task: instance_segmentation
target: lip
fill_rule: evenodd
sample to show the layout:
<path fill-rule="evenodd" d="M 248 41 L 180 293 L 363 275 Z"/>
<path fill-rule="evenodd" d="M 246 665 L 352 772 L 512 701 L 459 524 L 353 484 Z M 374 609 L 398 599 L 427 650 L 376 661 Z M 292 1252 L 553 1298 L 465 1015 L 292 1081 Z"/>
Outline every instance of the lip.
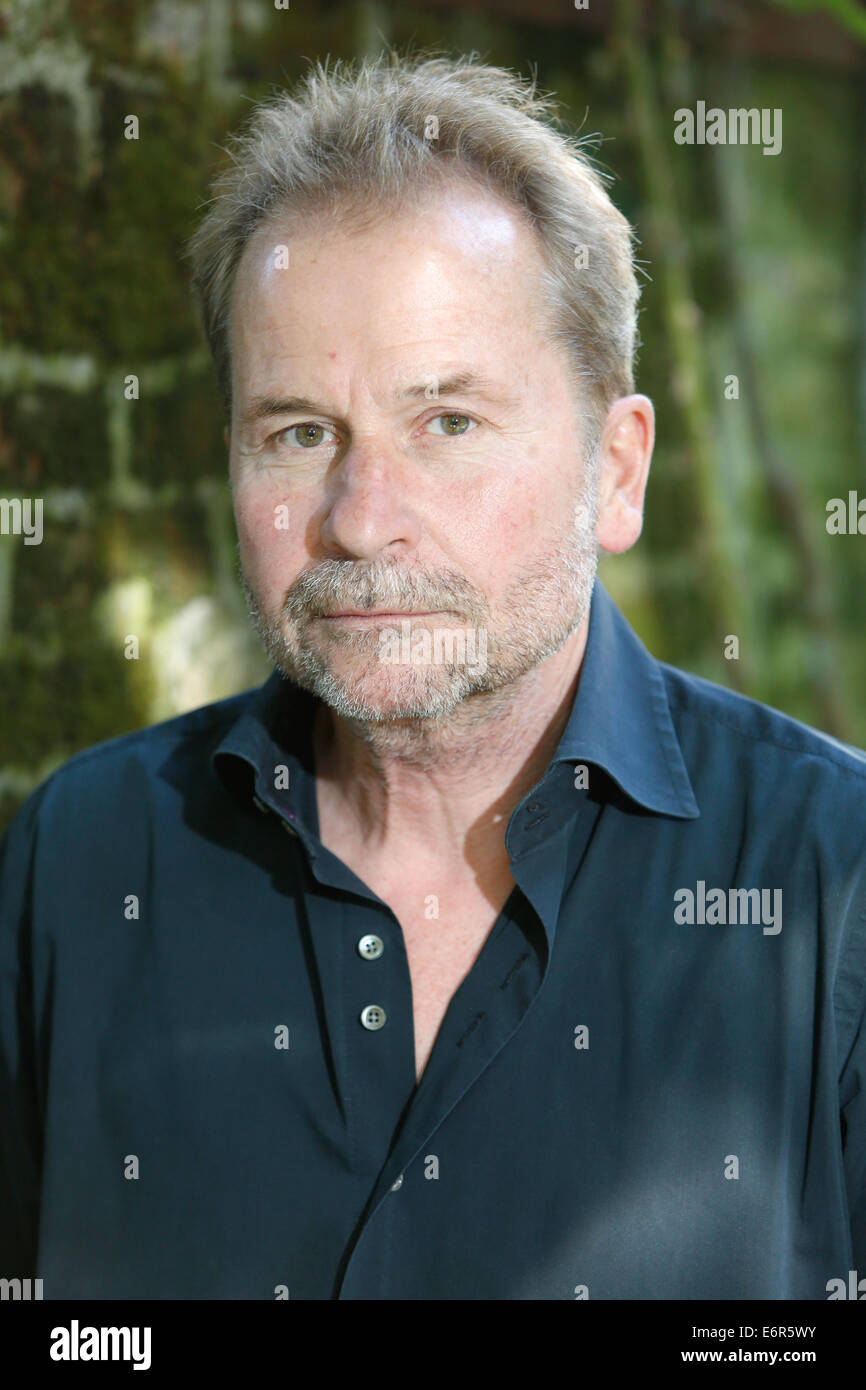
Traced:
<path fill-rule="evenodd" d="M 399 618 L 397 619 L 437 616 L 442 616 L 442 610 L 409 611 L 405 610 L 348 610 L 322 616 L 324 620 L 377 620 L 387 618 Z"/>

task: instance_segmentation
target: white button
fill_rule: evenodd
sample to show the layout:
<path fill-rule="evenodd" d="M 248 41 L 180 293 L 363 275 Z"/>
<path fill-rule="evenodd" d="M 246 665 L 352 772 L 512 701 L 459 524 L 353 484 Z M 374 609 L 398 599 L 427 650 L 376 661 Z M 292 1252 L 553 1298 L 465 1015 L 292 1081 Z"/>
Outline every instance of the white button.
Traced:
<path fill-rule="evenodd" d="M 401 1174 L 391 1186 L 390 1191 L 397 1191 L 401 1188 L 403 1181 L 403 1175 Z"/>
<path fill-rule="evenodd" d="M 367 1029 L 373 1031 L 377 1030 L 383 1027 L 386 1021 L 386 1014 L 384 1010 L 381 1006 L 373 1005 L 369 1005 L 365 1007 L 360 1016 L 360 1020 L 363 1026 Z"/>
<path fill-rule="evenodd" d="M 364 936 L 358 941 L 356 949 L 361 956 L 368 960 L 373 960 L 378 958 L 382 955 L 384 948 L 384 944 L 381 938 L 373 934 L 369 934 Z"/>

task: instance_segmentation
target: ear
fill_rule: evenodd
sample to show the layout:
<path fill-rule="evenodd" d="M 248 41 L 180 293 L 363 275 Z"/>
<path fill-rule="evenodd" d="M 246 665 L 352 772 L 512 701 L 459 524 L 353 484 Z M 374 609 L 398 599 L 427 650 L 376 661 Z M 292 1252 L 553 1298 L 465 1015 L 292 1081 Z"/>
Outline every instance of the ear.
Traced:
<path fill-rule="evenodd" d="M 642 529 L 644 499 L 654 442 L 655 429 L 653 405 L 647 396 L 634 394 L 620 398 L 611 405 L 604 424 L 600 444 L 599 485 L 599 509 L 596 533 L 600 548 L 610 553 L 620 553 L 630 548 L 639 537 Z"/>

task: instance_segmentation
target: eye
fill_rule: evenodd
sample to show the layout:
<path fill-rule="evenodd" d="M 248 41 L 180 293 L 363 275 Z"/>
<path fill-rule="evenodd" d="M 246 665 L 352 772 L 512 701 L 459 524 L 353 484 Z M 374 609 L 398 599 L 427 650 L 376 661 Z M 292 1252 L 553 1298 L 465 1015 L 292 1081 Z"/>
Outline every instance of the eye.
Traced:
<path fill-rule="evenodd" d="M 442 429 L 433 429 L 432 433 L 454 437 L 461 435 L 476 427 L 476 422 L 467 415 L 459 413 L 446 413 L 435 417 L 427 423 L 431 425 L 442 423 Z"/>
<path fill-rule="evenodd" d="M 325 441 L 325 436 L 330 436 L 331 441 L 335 438 L 332 432 L 325 427 L 315 422 L 304 422 L 279 432 L 276 436 L 277 442 L 286 442 L 290 448 L 302 448 L 306 449 L 315 448 Z"/>

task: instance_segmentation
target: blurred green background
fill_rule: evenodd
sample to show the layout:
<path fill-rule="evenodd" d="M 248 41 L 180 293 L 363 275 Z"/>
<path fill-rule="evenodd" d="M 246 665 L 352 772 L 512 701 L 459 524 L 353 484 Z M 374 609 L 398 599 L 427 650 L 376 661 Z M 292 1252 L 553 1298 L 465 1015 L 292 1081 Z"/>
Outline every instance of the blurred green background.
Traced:
<path fill-rule="evenodd" d="M 602 560 L 601 577 L 651 650 L 662 659 L 752 695 L 849 742 L 866 746 L 865 536 L 827 533 L 828 500 L 866 492 L 866 195 L 864 189 L 866 19 L 855 4 L 590 1 L 512 0 L 470 4 L 273 3 L 269 0 L 0 0 L 0 497 L 43 498 L 44 540 L 27 547 L 21 535 L 0 535 L 0 828 L 34 786 L 75 750 L 257 684 L 269 673 L 240 594 L 219 400 L 180 254 L 224 157 L 220 147 L 256 100 L 301 75 L 308 57 L 376 55 L 384 43 L 466 53 L 528 73 L 557 95 L 567 129 L 602 136 L 596 160 L 615 177 L 611 195 L 639 233 L 643 288 L 636 386 L 655 400 L 658 434 L 643 537 L 631 553 Z M 767 157 L 759 146 L 678 146 L 673 111 L 700 101 L 718 107 L 782 108 L 783 152 Z M 138 661 L 123 655 L 129 633 L 141 640 Z M 125 399 L 124 380 L 139 377 L 139 400 Z M 739 660 L 724 657 L 729 635 L 739 638 Z M 129 115 L 138 116 L 139 139 L 124 138 Z"/>

